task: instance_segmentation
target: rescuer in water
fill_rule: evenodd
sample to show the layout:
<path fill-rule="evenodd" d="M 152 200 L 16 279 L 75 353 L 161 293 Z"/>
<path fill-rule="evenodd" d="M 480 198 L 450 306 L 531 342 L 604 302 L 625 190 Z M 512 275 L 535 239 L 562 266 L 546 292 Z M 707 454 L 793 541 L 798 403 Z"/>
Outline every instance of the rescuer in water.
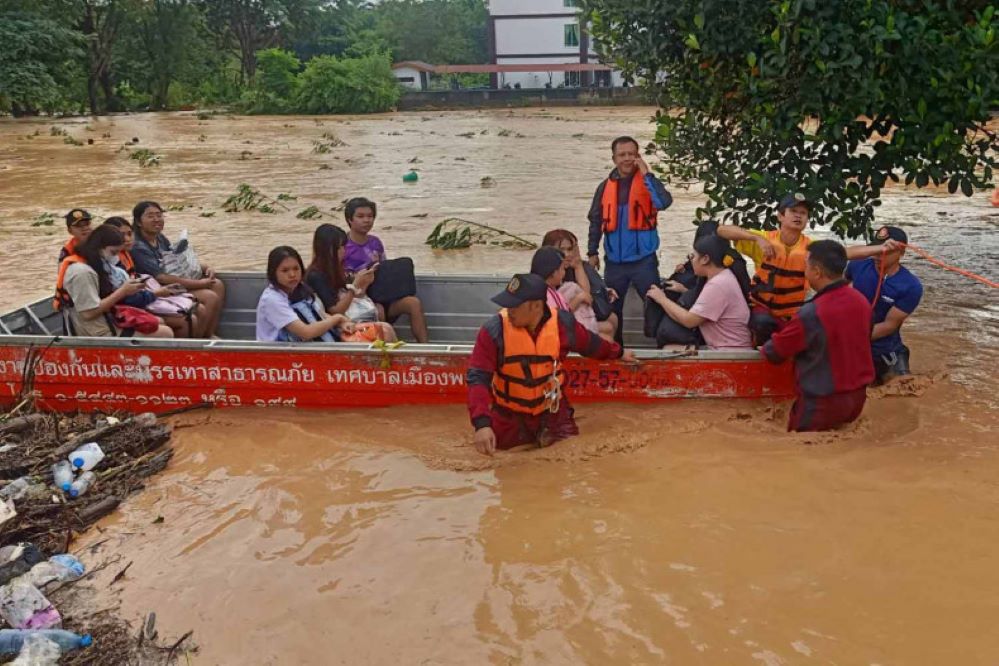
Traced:
<path fill-rule="evenodd" d="M 475 430 L 474 445 L 479 452 L 491 456 L 497 448 L 506 449 L 525 444 L 544 446 L 579 433 L 571 407 L 563 391 L 564 372 L 561 365 L 570 351 L 595 359 L 618 359 L 631 363 L 637 362 L 632 352 L 591 332 L 576 321 L 570 312 L 556 310 L 546 304 L 547 286 L 543 279 L 533 274 L 518 274 L 513 277 L 505 289 L 492 299 L 502 310 L 486 322 L 479 332 L 471 356 L 467 373 L 469 414 Z"/>

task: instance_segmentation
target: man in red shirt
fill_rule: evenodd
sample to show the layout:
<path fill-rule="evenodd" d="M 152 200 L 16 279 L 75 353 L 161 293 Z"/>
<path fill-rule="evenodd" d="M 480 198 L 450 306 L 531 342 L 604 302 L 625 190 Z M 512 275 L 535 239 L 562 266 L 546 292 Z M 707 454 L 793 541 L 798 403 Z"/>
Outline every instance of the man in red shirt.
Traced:
<path fill-rule="evenodd" d="M 556 310 L 546 305 L 547 285 L 543 279 L 533 274 L 517 274 L 511 280 L 505 289 L 491 300 L 504 309 L 488 320 L 478 333 L 467 373 L 469 414 L 475 430 L 474 445 L 479 452 L 491 456 L 497 448 L 507 449 L 524 444 L 549 445 L 554 442 L 578 434 L 572 408 L 562 390 L 564 375 L 562 364 L 570 351 L 595 359 L 620 359 L 631 364 L 636 362 L 633 353 L 592 333 L 576 321 L 570 312 Z"/>
<path fill-rule="evenodd" d="M 789 431 L 815 431 L 828 430 L 853 421 L 861 415 L 866 399 L 866 387 L 874 380 L 874 370 L 869 347 L 871 331 L 871 306 L 861 293 L 851 287 L 844 277 L 847 261 L 846 249 L 840 244 L 829 239 L 810 243 L 807 249 L 805 276 L 816 295 L 802 307 L 796 316 L 760 349 L 767 361 L 777 364 L 794 357 L 797 385 L 797 397 L 791 411 L 788 427 Z"/>

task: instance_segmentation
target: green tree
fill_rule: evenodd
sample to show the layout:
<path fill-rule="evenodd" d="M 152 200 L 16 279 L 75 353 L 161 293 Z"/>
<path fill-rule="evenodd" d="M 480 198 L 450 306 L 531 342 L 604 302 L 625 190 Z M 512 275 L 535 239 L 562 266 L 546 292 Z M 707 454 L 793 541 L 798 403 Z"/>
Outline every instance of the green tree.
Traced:
<path fill-rule="evenodd" d="M 55 112 L 72 106 L 72 99 L 65 95 L 73 73 L 72 62 L 83 56 L 81 35 L 55 21 L 31 13 L 1 12 L 0 17 L 0 105 L 0 110 L 18 116 L 35 114 L 41 111 Z"/>
<path fill-rule="evenodd" d="M 310 60 L 299 78 L 299 92 L 296 99 L 296 111 L 313 114 L 338 113 L 367 113 L 387 111 L 397 103 L 400 96 L 400 89 L 391 69 L 391 59 L 385 54 L 375 54 L 356 58 L 338 58 L 331 56 L 319 56 Z"/>
<path fill-rule="evenodd" d="M 395 60 L 420 60 L 435 64 L 466 64 L 487 62 L 486 31 L 488 15 L 484 0 L 384 0 L 374 7 L 377 18 L 377 31 L 384 42 L 390 46 Z"/>
<path fill-rule="evenodd" d="M 656 144 L 669 180 L 703 182 L 707 203 L 698 210 L 698 218 L 721 216 L 727 221 L 755 227 L 773 226 L 772 208 L 780 193 L 801 191 L 818 203 L 816 221 L 852 237 L 868 234 L 887 181 L 941 185 L 969 196 L 991 182 L 999 150 L 996 133 L 987 127 L 991 109 L 999 106 L 999 24 L 994 5 L 986 0 L 683 0 L 637 3 L 630 0 L 581 0 L 602 50 L 620 63 L 629 76 L 645 79 L 658 93 L 663 110 L 657 116 Z"/>
<path fill-rule="evenodd" d="M 280 49 L 274 48 L 260 51 L 256 54 L 257 62 L 257 74 L 253 87 L 244 95 L 243 106 L 249 114 L 265 114 L 286 113 L 293 110 L 293 102 L 299 87 L 298 73 L 301 69 L 301 63 L 293 53 Z"/>

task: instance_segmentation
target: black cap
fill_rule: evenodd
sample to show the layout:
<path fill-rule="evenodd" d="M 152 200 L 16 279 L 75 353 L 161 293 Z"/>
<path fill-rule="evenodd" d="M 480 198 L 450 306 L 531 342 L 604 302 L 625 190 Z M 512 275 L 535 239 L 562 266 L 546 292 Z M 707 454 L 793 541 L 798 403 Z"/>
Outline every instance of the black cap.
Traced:
<path fill-rule="evenodd" d="M 564 260 L 564 254 L 554 246 L 543 246 L 536 251 L 532 259 L 531 268 L 531 273 L 539 276 L 543 279 L 546 279 L 554 273 L 562 264 Z"/>
<path fill-rule="evenodd" d="M 532 273 L 514 275 L 504 290 L 491 299 L 496 304 L 504 308 L 514 308 L 528 301 L 537 300 L 544 301 L 547 297 L 547 286 L 542 278 Z"/>
<path fill-rule="evenodd" d="M 74 208 L 67 213 L 64 217 L 66 221 L 67 226 L 72 226 L 82 221 L 92 221 L 93 218 L 89 212 L 80 208 Z"/>
<path fill-rule="evenodd" d="M 893 226 L 882 226 L 875 234 L 869 245 L 880 245 L 890 239 L 907 244 L 908 240 L 907 235 L 901 228 Z"/>
<path fill-rule="evenodd" d="M 799 205 L 805 205 L 810 211 L 813 207 L 812 202 L 807 199 L 804 194 L 798 193 L 789 193 L 782 197 L 778 205 L 778 211 L 783 212 L 789 208 Z"/>

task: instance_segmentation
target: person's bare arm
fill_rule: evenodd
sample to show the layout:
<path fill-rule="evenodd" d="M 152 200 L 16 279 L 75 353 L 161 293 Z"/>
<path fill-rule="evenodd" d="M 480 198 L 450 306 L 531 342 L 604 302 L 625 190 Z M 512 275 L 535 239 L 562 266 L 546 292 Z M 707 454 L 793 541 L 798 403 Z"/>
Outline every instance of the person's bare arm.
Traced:
<path fill-rule="evenodd" d="M 747 230 L 737 226 L 731 225 L 720 225 L 717 230 L 717 235 L 722 238 L 731 241 L 751 241 L 755 242 L 759 245 L 765 259 L 771 259 L 776 256 L 776 249 L 771 242 L 762 236 L 754 234 Z"/>
<path fill-rule="evenodd" d="M 899 330 L 906 319 L 909 315 L 897 307 L 892 307 L 888 312 L 884 321 L 877 324 L 873 327 L 871 339 L 875 340 L 886 337 L 893 334 Z"/>
<path fill-rule="evenodd" d="M 899 250 L 904 249 L 904 244 L 898 242 L 893 239 L 889 239 L 880 245 L 867 246 L 861 245 L 847 246 L 846 251 L 848 260 L 853 260 L 869 258 L 877 256 L 883 253 L 893 252 Z"/>
<path fill-rule="evenodd" d="M 706 319 L 685 309 L 668 298 L 665 294 L 662 289 L 654 285 L 648 291 L 647 296 L 660 305 L 671 319 L 688 328 L 692 329 L 697 327 L 706 321 Z"/>

